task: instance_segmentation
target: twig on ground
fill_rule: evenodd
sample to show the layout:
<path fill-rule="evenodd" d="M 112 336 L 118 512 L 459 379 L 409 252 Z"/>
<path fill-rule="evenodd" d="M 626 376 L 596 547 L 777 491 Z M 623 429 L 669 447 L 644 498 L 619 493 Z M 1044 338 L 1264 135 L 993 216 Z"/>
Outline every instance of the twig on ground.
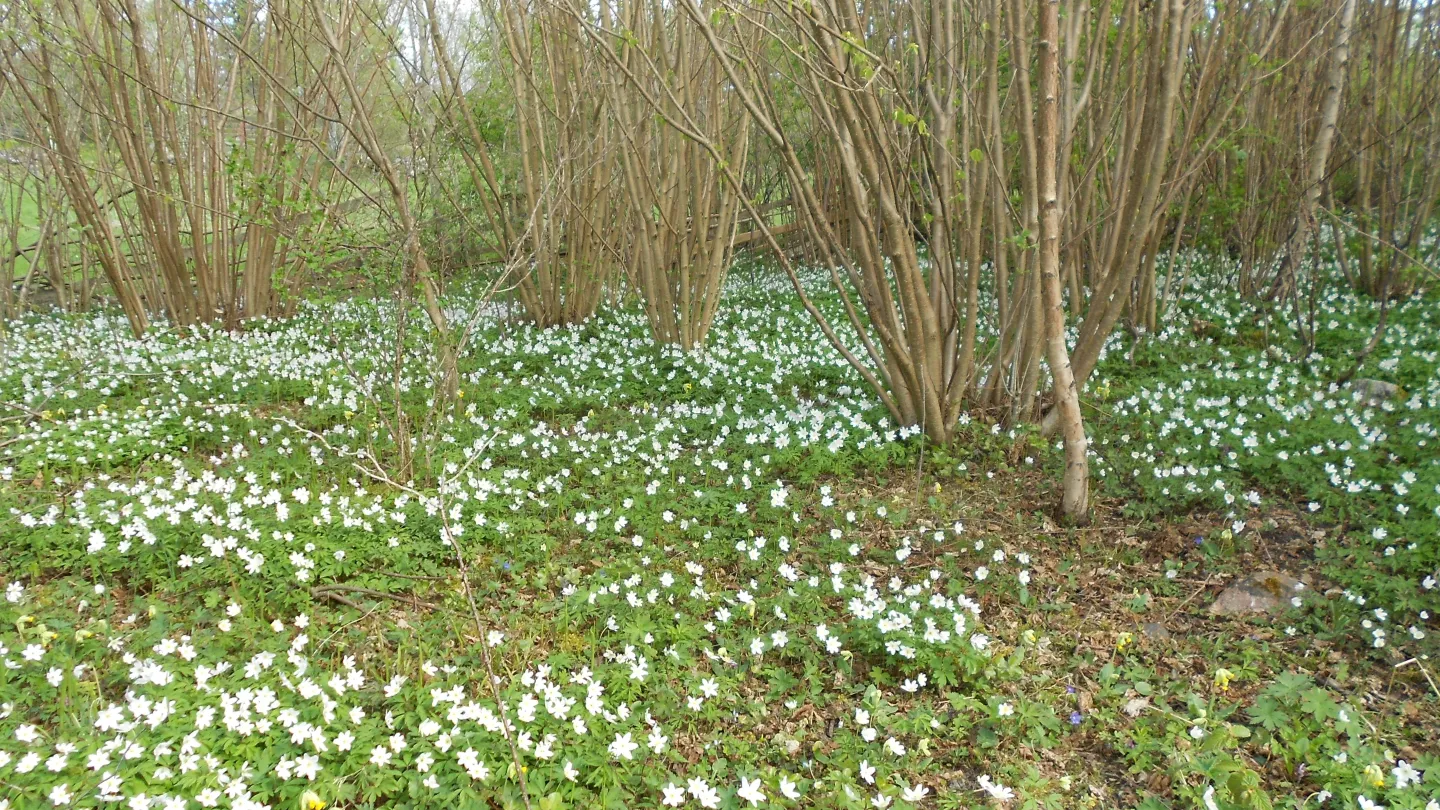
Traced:
<path fill-rule="evenodd" d="M 442 537 L 454 551 L 463 591 L 480 638 L 478 646 L 487 677 L 487 681 L 501 719 L 501 732 L 511 751 L 512 764 L 526 810 L 532 810 L 527 780 L 499 687 L 487 641 L 488 632 L 480 614 L 468 574 L 469 569 L 459 540 L 446 517 L 445 498 L 446 481 L 442 479 L 438 485 L 435 500 L 440 508 Z M 413 487 L 396 481 L 376 464 L 374 457 L 338 450 L 322 436 L 285 417 L 275 417 L 277 421 L 305 434 L 320 442 L 327 450 L 342 458 L 348 458 L 355 469 L 366 477 L 412 495 L 423 502 L 432 499 Z M 493 434 L 487 441 L 466 451 L 470 456 L 450 480 L 459 479 L 496 438 Z M 369 464 L 360 463 L 361 458 Z"/>
<path fill-rule="evenodd" d="M 438 610 L 440 606 L 422 600 L 411 595 L 390 593 L 360 586 L 341 583 L 329 583 L 313 587 L 309 590 L 312 596 L 321 597 L 332 597 L 338 592 L 345 592 L 362 594 L 378 598 L 383 598 L 409 604 L 415 607 L 430 610 Z"/>
<path fill-rule="evenodd" d="M 367 611 L 363 611 L 362 615 L 354 619 L 339 626 L 324 639 L 317 644 L 315 649 L 318 650 L 322 648 L 343 630 L 368 618 L 378 611 L 378 607 Z"/>
<path fill-rule="evenodd" d="M 1211 576 L 1207 575 L 1205 579 L 1201 584 L 1191 595 L 1181 602 L 1170 612 L 1166 618 L 1167 622 L 1172 619 L 1189 603 L 1206 590 L 1211 580 Z"/>
<path fill-rule="evenodd" d="M 354 601 L 334 591 L 318 591 L 312 588 L 311 593 L 312 597 L 327 599 L 350 607 L 358 611 L 365 612 L 363 607 Z"/>
<path fill-rule="evenodd" d="M 377 574 L 384 576 L 410 580 L 428 582 L 446 581 L 450 577 L 438 576 L 410 575 L 387 571 L 382 571 Z"/>
<path fill-rule="evenodd" d="M 1398 670 L 1406 666 L 1413 665 L 1417 667 L 1438 698 L 1440 698 L 1440 687 L 1436 683 L 1425 666 L 1416 658 L 1410 658 L 1395 665 L 1394 669 Z"/>

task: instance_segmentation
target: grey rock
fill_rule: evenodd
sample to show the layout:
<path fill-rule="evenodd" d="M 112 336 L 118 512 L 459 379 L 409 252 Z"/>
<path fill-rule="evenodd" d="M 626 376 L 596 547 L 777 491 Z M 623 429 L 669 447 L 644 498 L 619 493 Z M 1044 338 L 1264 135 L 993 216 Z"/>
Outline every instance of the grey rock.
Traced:
<path fill-rule="evenodd" d="M 1123 710 L 1127 715 L 1133 718 L 1139 716 L 1144 710 L 1150 706 L 1150 702 L 1148 698 L 1144 697 L 1139 697 L 1130 700 L 1124 705 Z"/>
<path fill-rule="evenodd" d="M 1350 389 L 1358 394 L 1365 403 L 1372 406 L 1378 406 L 1388 401 L 1395 400 L 1401 396 L 1401 390 L 1397 384 L 1379 380 L 1362 378 L 1353 380 L 1349 384 Z"/>
<path fill-rule="evenodd" d="M 1149 639 L 1157 641 L 1167 640 L 1172 637 L 1170 631 L 1161 624 L 1157 622 L 1147 622 L 1142 627 L 1142 632 Z"/>
<path fill-rule="evenodd" d="M 1305 586 L 1298 580 L 1284 573 L 1273 571 L 1259 571 L 1241 578 L 1222 591 L 1208 611 L 1213 615 L 1222 616 L 1270 615 L 1281 612 L 1290 605 L 1290 600 L 1300 595 Z"/>

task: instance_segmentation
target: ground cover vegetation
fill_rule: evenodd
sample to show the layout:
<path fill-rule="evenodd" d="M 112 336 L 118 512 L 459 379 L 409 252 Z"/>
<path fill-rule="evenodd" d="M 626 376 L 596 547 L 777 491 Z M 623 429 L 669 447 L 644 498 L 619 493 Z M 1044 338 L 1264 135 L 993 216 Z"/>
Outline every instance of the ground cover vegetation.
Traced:
<path fill-rule="evenodd" d="M 680 3 L 60 0 L 0 7 L 0 552 L 0 808 L 392 808 L 1382 808 L 1440 810 L 1440 298 L 1440 5 L 1404 0 L 1214 4 L 1191 0 Z"/>
<path fill-rule="evenodd" d="M 394 307 L 369 301 L 334 304 L 240 334 L 157 331 L 140 341 L 116 336 L 115 316 L 48 316 L 16 325 L 4 379 L 6 397 L 37 413 L 6 431 L 6 782 L 16 806 L 143 795 L 153 805 L 287 806 L 309 792 L 340 806 L 521 801 L 516 759 L 533 802 L 547 806 L 984 804 L 988 795 L 1054 805 L 1176 801 L 1251 807 L 1332 799 L 1422 808 L 1435 786 L 1410 775 L 1434 766 L 1434 705 L 1418 667 L 1371 697 L 1369 677 L 1433 650 L 1437 469 L 1429 452 L 1440 397 L 1434 307 L 1419 297 L 1396 307 L 1394 337 L 1368 361 L 1401 375 L 1406 399 L 1377 405 L 1326 383 L 1326 362 L 1349 363 L 1344 348 L 1306 368 L 1248 340 L 1254 312 L 1233 295 L 1187 294 L 1149 349 L 1117 339 L 1100 366 L 1098 408 L 1113 412 L 1097 445 L 1097 484 L 1111 524 L 1069 536 L 1046 517 L 1043 471 L 1057 452 L 1034 432 L 969 421 L 956 448 L 925 448 L 917 430 L 897 429 L 774 276 L 756 284 L 734 280 L 704 356 L 654 344 L 638 311 L 605 311 L 584 325 L 544 331 L 488 318 L 462 367 L 460 407 L 425 436 L 429 484 L 389 480 L 379 460 L 390 455 L 371 391 L 386 388 Z M 1282 624 L 1238 629 L 1207 620 L 1192 592 L 1256 554 L 1302 554 L 1313 585 Z M 1370 330 L 1376 309 L 1351 293 L 1322 306 L 1324 346 Z M 1181 615 L 1183 638 L 1150 639 L 1145 622 Z M 1199 515 L 1177 543 L 1162 513 Z M 1109 609 L 1082 601 L 1095 590 L 1118 590 Z M 401 382 L 423 404 L 425 373 Z M 468 558 L 468 589 L 457 581 L 456 553 Z"/>

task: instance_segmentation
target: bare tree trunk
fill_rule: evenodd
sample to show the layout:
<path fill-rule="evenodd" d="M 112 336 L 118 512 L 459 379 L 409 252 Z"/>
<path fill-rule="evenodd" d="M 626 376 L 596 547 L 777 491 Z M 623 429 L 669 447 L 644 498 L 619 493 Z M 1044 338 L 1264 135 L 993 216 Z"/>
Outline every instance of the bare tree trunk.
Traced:
<path fill-rule="evenodd" d="M 1079 526 L 1088 522 L 1088 501 L 1089 487 L 1087 443 L 1076 384 L 1065 340 L 1065 316 L 1062 301 L 1059 267 L 1062 212 L 1057 177 L 1059 161 L 1059 0 L 1041 0 L 1039 28 L 1040 44 L 1040 108 L 1038 161 L 1039 165 L 1040 233 L 1039 265 L 1044 302 L 1044 325 L 1047 359 L 1053 382 L 1053 394 L 1060 417 L 1065 459 L 1061 513 L 1064 519 Z"/>
<path fill-rule="evenodd" d="M 1311 235 L 1316 227 L 1316 213 L 1324 191 L 1326 171 L 1335 138 L 1350 47 L 1349 42 L 1356 12 L 1357 0 L 1343 0 L 1338 16 L 1337 29 L 1330 57 L 1321 104 L 1319 125 L 1309 152 L 1305 184 L 1289 241 L 1269 297 L 1274 298 L 1300 294 L 1297 288 L 1300 267 L 1308 251 Z"/>
<path fill-rule="evenodd" d="M 94 244 L 98 259 L 135 337 L 142 335 L 149 326 L 149 318 L 127 270 L 127 260 L 108 214 L 96 200 L 67 111 L 62 107 L 58 76 L 54 69 L 49 45 L 42 37 L 31 57 L 32 74 L 39 82 L 39 87 L 33 87 L 26 81 L 15 82 L 24 100 L 22 111 L 32 132 L 47 135 L 53 147 L 45 153 L 74 210 L 82 231 Z M 18 67 L 11 57 L 15 50 L 6 48 L 7 69 L 14 75 Z"/>
<path fill-rule="evenodd" d="M 539 6 L 532 10 L 516 0 L 498 0 L 492 10 L 509 66 L 507 77 L 515 97 L 520 176 L 528 213 L 527 226 L 533 266 L 519 277 L 518 293 L 531 318 L 542 327 L 579 322 L 591 316 L 602 301 L 606 286 L 624 257 L 620 248 L 629 232 L 628 206 L 617 178 L 618 131 L 605 99 L 605 76 L 582 41 L 582 24 L 604 27 L 610 4 L 584 5 L 585 23 L 565 11 Z"/>
<path fill-rule="evenodd" d="M 440 367 L 440 379 L 435 390 L 436 406 L 443 408 L 454 402 L 459 389 L 458 352 L 448 320 L 440 304 L 440 289 L 420 240 L 419 226 L 412 212 L 408 186 L 387 154 L 376 130 L 372 112 L 349 69 L 339 69 L 340 83 L 353 111 L 352 121 L 341 119 L 343 125 L 378 172 L 390 195 L 403 245 L 406 269 L 402 283 L 418 282 L 421 289 L 423 307 L 434 329 L 437 360 Z M 316 2 L 311 2 L 313 19 L 332 58 L 345 65 L 345 53 L 327 18 L 328 10 Z M 354 20 L 348 20 L 347 25 L 354 26 Z"/>
<path fill-rule="evenodd" d="M 692 349 L 701 346 L 718 309 L 722 286 L 730 264 L 743 189 L 729 182 L 718 164 L 722 161 L 742 175 L 747 162 L 750 119 L 734 94 L 725 92 L 725 76 L 691 20 L 680 11 L 642 0 L 622 0 L 616 4 L 615 29 L 605 29 L 589 20 L 585 11 L 569 0 L 564 9 L 587 30 L 596 49 L 608 59 L 618 75 L 605 86 L 610 110 L 618 121 L 622 142 L 618 157 L 632 225 L 625 267 L 634 288 L 639 291 L 654 339 Z M 734 31 L 747 44 L 754 41 L 755 27 Z"/>

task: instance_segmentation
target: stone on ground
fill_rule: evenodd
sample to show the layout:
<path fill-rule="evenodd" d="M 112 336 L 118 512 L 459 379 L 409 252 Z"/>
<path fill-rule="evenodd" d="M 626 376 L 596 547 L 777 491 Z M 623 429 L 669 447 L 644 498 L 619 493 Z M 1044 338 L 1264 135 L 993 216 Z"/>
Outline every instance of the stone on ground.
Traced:
<path fill-rule="evenodd" d="M 1208 611 L 1214 616 L 1274 615 L 1282 611 L 1289 605 L 1292 598 L 1298 597 L 1305 587 L 1303 583 L 1288 574 L 1274 571 L 1259 571 L 1241 578 L 1222 591 Z"/>

